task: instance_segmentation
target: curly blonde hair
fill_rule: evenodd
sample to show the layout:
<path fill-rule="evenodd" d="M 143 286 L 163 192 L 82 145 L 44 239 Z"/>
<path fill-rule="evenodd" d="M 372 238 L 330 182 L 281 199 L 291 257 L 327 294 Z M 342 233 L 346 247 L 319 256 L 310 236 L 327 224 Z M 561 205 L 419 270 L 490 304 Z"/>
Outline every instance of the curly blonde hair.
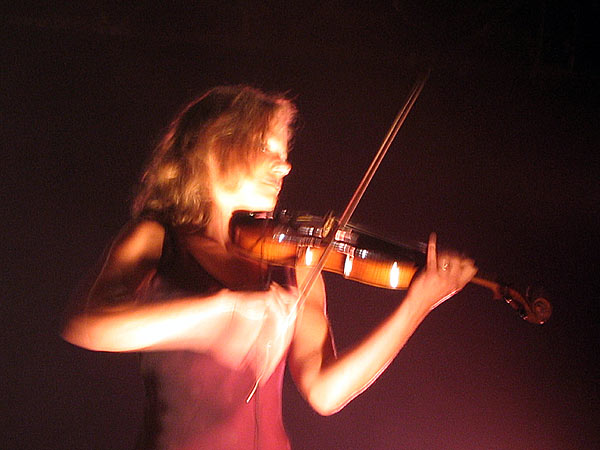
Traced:
<path fill-rule="evenodd" d="M 297 110 L 290 100 L 281 95 L 268 95 L 248 85 L 215 87 L 189 104 L 178 114 L 153 152 L 142 176 L 132 207 L 133 218 L 150 217 L 173 226 L 190 226 L 197 229 L 204 228 L 211 218 L 212 195 L 210 191 L 211 176 L 234 183 L 233 174 L 249 173 L 264 147 L 266 135 L 275 126 L 286 126 L 290 137 Z M 209 170 L 209 161 L 214 162 L 215 174 Z"/>

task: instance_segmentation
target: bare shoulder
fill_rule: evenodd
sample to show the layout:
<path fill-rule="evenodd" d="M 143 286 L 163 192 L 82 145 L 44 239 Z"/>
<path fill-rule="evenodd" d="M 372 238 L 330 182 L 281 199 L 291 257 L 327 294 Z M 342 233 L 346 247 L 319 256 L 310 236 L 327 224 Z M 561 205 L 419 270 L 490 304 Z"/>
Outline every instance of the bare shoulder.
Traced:
<path fill-rule="evenodd" d="M 130 298 L 142 282 L 156 270 L 161 257 L 165 231 L 164 227 L 160 223 L 150 220 L 128 222 L 122 229 L 114 241 L 105 259 L 102 267 L 87 297 L 88 301 L 99 305 L 108 304 L 113 304 L 123 298 Z"/>
<path fill-rule="evenodd" d="M 160 259 L 165 233 L 165 229 L 163 225 L 156 221 L 150 220 L 142 220 L 140 221 L 132 221 L 125 225 L 117 237 L 111 249 L 111 257 L 123 263 L 130 263 L 134 261 L 145 260 L 155 260 Z"/>

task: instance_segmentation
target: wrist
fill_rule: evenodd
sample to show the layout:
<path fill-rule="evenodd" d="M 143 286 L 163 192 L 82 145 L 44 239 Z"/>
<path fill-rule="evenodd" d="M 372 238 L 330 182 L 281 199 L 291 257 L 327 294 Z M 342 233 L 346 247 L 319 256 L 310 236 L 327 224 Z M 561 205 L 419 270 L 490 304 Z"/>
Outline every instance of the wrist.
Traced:
<path fill-rule="evenodd" d="M 429 303 L 425 301 L 422 297 L 409 290 L 406 295 L 401 305 L 400 309 L 404 309 L 406 314 L 415 319 L 420 321 L 424 319 L 428 314 L 431 310 Z"/>

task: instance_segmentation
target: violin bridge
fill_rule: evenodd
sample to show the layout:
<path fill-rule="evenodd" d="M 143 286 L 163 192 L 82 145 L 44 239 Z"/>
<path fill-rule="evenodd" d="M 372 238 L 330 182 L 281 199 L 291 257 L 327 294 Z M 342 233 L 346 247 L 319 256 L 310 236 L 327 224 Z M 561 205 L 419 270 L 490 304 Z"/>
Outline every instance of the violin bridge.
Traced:
<path fill-rule="evenodd" d="M 327 215 L 324 222 L 322 229 L 322 239 L 326 238 L 333 227 L 336 219 L 332 211 L 330 211 Z"/>

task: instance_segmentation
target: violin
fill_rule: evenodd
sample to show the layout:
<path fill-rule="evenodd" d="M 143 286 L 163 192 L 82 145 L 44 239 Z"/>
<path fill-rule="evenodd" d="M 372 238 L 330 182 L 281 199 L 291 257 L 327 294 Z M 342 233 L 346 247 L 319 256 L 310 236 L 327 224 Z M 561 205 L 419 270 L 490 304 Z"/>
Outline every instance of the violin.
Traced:
<path fill-rule="evenodd" d="M 275 219 L 271 213 L 237 211 L 231 219 L 229 231 L 231 242 L 246 256 L 261 260 L 271 265 L 294 267 L 299 263 L 311 268 L 299 291 L 299 302 L 300 306 L 322 270 L 338 273 L 348 279 L 387 289 L 407 289 L 416 272 L 426 264 L 426 244 L 410 246 L 389 241 L 350 224 L 350 219 L 369 184 L 426 83 L 429 72 L 413 86 L 406 101 L 398 113 L 380 147 L 341 216 L 337 219 L 331 215 L 324 218 L 309 215 L 281 213 Z M 490 289 L 496 299 L 503 299 L 527 321 L 536 324 L 545 324 L 552 312 L 551 303 L 542 295 L 535 295 L 534 290 L 528 289 L 525 296 L 508 286 L 478 272 L 471 282 Z"/>
<path fill-rule="evenodd" d="M 260 260 L 270 265 L 293 267 L 300 263 L 310 268 L 323 258 L 322 270 L 338 274 L 347 279 L 377 287 L 396 290 L 408 288 L 413 277 L 426 263 L 426 243 L 411 245 L 390 241 L 359 227 L 349 224 L 339 227 L 337 221 L 333 216 L 321 217 L 304 214 L 293 214 L 285 210 L 275 216 L 269 212 L 258 212 L 238 211 L 233 214 L 229 228 L 229 235 L 235 249 L 243 256 Z M 527 322 L 541 325 L 548 320 L 552 312 L 551 304 L 544 296 L 528 288 L 524 296 L 511 287 L 479 272 L 470 282 L 491 290 L 495 299 L 504 300 Z"/>

